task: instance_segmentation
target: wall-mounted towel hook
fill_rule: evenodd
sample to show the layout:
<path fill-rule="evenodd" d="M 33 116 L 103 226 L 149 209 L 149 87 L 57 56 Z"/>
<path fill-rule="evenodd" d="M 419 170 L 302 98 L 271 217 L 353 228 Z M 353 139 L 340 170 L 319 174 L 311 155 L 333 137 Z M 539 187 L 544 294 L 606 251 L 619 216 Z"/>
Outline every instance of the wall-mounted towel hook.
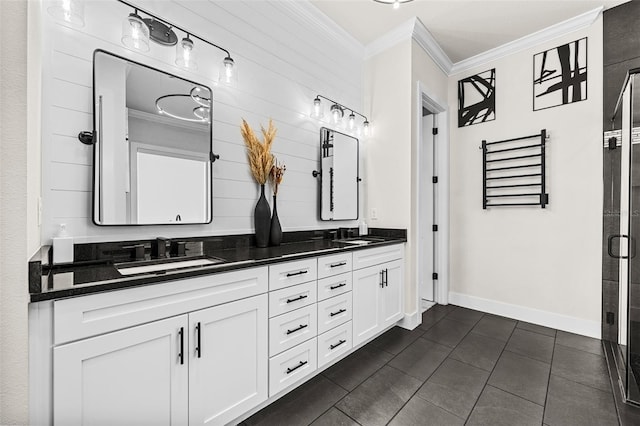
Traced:
<path fill-rule="evenodd" d="M 319 177 L 320 175 L 321 177 L 321 172 L 315 170 L 313 171 L 312 172 L 312 176 L 315 178 Z"/>
<path fill-rule="evenodd" d="M 86 145 L 92 145 L 95 143 L 94 136 L 94 132 L 90 131 L 81 131 L 78 135 L 78 137 L 79 141 Z"/>

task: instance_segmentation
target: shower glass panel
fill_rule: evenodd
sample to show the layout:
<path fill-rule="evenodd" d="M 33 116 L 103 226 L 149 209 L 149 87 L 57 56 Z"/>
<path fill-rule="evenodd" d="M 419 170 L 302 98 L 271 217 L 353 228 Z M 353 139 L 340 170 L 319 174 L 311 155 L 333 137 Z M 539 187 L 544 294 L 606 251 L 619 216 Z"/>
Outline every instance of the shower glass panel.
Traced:
<path fill-rule="evenodd" d="M 616 362 L 620 381 L 625 392 L 626 401 L 640 404 L 640 393 L 637 386 L 640 381 L 640 257 L 637 253 L 637 242 L 640 238 L 640 136 L 640 86 L 636 88 L 635 78 L 640 78 L 639 69 L 630 71 L 619 99 L 613 122 L 620 126 L 620 196 L 617 205 L 612 207 L 619 212 L 619 233 L 609 235 L 609 255 L 618 259 L 618 325 Z M 616 157 L 610 154 L 611 158 Z"/>

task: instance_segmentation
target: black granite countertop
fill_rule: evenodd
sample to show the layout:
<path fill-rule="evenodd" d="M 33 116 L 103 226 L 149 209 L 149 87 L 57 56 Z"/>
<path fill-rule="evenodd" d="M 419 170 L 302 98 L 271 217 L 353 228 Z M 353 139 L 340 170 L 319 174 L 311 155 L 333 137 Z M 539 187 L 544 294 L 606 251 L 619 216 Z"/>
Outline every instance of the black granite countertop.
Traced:
<path fill-rule="evenodd" d="M 44 247 L 29 261 L 29 287 L 31 302 L 50 300 L 158 283 L 246 268 L 337 253 L 364 249 L 406 242 L 406 231 L 374 228 L 367 237 L 372 241 L 365 245 L 357 245 L 326 238 L 327 233 L 322 231 L 312 232 L 290 233 L 281 245 L 276 247 L 256 248 L 248 236 L 235 236 L 192 238 L 185 239 L 187 249 L 185 255 L 177 256 L 169 256 L 171 260 L 219 259 L 219 263 L 173 270 L 166 270 L 124 276 L 117 270 L 116 265 L 134 266 L 158 263 L 151 255 L 149 242 L 138 242 L 146 247 L 144 259 L 132 259 L 129 254 L 122 258 L 122 247 L 131 247 L 131 242 L 119 242 L 76 245 L 74 252 L 75 263 L 68 265 L 51 265 L 49 261 L 50 247 Z"/>

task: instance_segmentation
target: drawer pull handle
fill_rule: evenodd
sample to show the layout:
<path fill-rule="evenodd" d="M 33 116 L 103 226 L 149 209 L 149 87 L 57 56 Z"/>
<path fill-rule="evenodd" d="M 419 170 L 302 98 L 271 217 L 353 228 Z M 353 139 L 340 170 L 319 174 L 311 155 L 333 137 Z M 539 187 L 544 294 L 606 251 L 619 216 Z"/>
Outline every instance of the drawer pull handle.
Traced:
<path fill-rule="evenodd" d="M 308 363 L 308 361 L 300 361 L 298 365 L 292 368 L 287 368 L 287 370 L 286 374 L 289 374 L 302 367 Z"/>
<path fill-rule="evenodd" d="M 343 308 L 341 309 L 336 312 L 334 312 L 330 313 L 330 316 L 333 317 L 347 311 Z"/>
<path fill-rule="evenodd" d="M 345 282 L 341 282 L 341 283 L 334 286 L 330 286 L 330 290 L 334 290 L 345 286 L 347 285 L 345 280 Z"/>
<path fill-rule="evenodd" d="M 184 363 L 184 327 L 181 327 L 178 332 L 178 335 L 180 340 L 180 344 L 178 356 L 179 361 L 182 366 Z"/>
<path fill-rule="evenodd" d="M 287 272 L 286 277 L 291 277 L 301 275 L 308 273 L 308 270 L 303 270 L 293 273 L 288 273 Z"/>
<path fill-rule="evenodd" d="M 196 337 L 197 335 L 197 341 L 195 351 L 197 355 L 198 358 L 201 358 L 201 324 L 202 323 L 198 322 L 195 327 Z"/>
<path fill-rule="evenodd" d="M 333 350 L 338 347 L 347 342 L 346 341 L 341 339 L 338 343 L 330 345 L 330 350 Z"/>
<path fill-rule="evenodd" d="M 304 299 L 308 297 L 308 295 L 299 295 L 301 296 L 291 299 L 287 299 L 286 304 L 290 303 Z"/>
<path fill-rule="evenodd" d="M 294 333 L 303 329 L 309 326 L 307 325 L 309 324 L 303 324 L 305 325 L 300 325 L 300 326 L 296 328 L 291 330 L 287 330 L 286 334 L 288 335 Z"/>
<path fill-rule="evenodd" d="M 340 263 L 330 264 L 331 269 L 332 268 L 337 267 L 344 266 L 348 263 L 346 262 L 338 262 Z"/>

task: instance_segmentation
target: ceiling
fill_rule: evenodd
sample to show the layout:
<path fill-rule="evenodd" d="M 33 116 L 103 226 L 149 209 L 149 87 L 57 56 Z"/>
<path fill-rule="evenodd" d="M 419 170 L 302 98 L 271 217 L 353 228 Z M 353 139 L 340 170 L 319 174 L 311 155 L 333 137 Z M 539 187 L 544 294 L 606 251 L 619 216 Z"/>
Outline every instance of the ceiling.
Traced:
<path fill-rule="evenodd" d="M 470 0 L 415 0 L 401 5 L 398 9 L 394 10 L 391 5 L 383 4 L 370 0 L 310 0 L 310 2 L 343 28 L 362 44 L 366 45 L 414 17 L 418 17 L 427 28 L 452 62 L 455 63 L 479 54 L 601 6 L 608 8 L 626 2 L 626 0 L 585 1 L 579 0 L 512 0 L 492 1 Z"/>

